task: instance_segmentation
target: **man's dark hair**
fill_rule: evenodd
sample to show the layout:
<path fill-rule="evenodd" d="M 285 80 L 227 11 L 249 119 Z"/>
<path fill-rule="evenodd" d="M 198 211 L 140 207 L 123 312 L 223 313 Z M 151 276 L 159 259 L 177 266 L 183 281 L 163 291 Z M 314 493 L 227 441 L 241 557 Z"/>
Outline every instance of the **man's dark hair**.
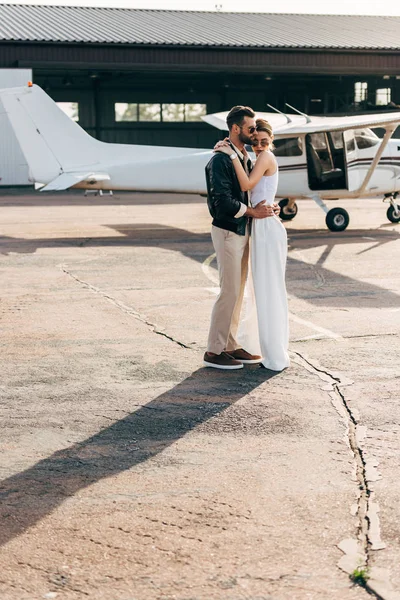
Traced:
<path fill-rule="evenodd" d="M 231 130 L 233 125 L 235 124 L 239 126 L 243 124 L 244 117 L 248 117 L 255 118 L 255 112 L 250 107 L 246 106 L 239 105 L 232 108 L 229 112 L 227 116 L 226 120 L 229 130 Z"/>

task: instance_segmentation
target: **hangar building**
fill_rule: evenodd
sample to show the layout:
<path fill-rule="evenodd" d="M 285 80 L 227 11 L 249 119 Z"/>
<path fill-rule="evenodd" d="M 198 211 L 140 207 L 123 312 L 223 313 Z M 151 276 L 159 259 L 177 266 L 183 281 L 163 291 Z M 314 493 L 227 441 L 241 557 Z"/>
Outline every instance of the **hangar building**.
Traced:
<path fill-rule="evenodd" d="M 204 12 L 46 6 L 0 4 L 0 69 L 32 69 L 34 82 L 38 84 L 89 133 L 99 139 L 112 142 L 199 147 L 211 147 L 220 133 L 201 121 L 201 115 L 228 109 L 235 104 L 247 104 L 258 110 L 268 110 L 267 103 L 286 111 L 286 102 L 309 114 L 325 114 L 398 109 L 400 102 L 400 64 L 399 41 L 400 17 Z"/>

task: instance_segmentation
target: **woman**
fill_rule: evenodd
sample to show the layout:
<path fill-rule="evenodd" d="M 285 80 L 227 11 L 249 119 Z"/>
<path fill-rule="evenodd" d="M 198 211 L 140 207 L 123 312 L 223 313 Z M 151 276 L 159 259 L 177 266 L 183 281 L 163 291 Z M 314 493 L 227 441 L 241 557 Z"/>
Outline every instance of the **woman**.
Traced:
<path fill-rule="evenodd" d="M 288 344 L 289 338 L 287 297 L 285 282 L 285 274 L 287 255 L 287 232 L 277 216 L 263 219 L 254 219 L 252 223 L 251 244 L 251 266 L 257 316 L 259 344 L 263 358 L 262 365 L 268 369 L 280 371 L 289 366 Z M 251 190 L 251 203 L 253 207 L 264 200 L 270 205 L 274 202 L 278 184 L 278 164 L 271 151 L 273 139 L 272 129 L 269 123 L 259 118 L 256 122 L 256 133 L 252 145 L 257 158 L 254 167 L 248 177 L 239 160 L 233 160 L 235 171 L 243 191 Z M 232 148 L 227 141 L 217 143 L 215 150 L 232 156 Z M 247 322 L 251 312 L 247 308 Z"/>

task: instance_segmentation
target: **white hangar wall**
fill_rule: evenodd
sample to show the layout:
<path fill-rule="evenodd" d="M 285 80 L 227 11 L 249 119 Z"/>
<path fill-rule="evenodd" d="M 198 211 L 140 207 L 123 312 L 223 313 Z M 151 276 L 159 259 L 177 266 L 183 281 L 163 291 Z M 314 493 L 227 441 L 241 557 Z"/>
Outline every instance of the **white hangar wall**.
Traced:
<path fill-rule="evenodd" d="M 29 180 L 29 169 L 9 121 L 7 115 L 0 112 L 0 187 L 9 186 L 31 185 L 32 184 Z M 6 88 L 26 85 L 28 81 L 32 80 L 32 69 L 0 69 L 0 88 Z M 0 110 L 3 108 L 0 100 Z"/>

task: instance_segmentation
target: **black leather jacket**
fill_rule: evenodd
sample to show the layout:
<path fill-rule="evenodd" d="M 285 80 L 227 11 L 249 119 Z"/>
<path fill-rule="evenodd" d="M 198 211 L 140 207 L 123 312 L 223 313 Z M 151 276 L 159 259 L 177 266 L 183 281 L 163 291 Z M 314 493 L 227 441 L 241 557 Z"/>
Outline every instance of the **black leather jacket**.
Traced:
<path fill-rule="evenodd" d="M 232 231 L 240 235 L 245 235 L 248 221 L 248 217 L 245 216 L 237 218 L 233 217 L 240 209 L 242 203 L 248 206 L 248 196 L 247 192 L 242 192 L 235 171 L 232 161 L 228 155 L 220 152 L 215 152 L 205 168 L 206 173 L 207 189 L 207 200 L 209 211 L 213 219 L 213 225 L 226 230 Z M 249 159 L 248 163 L 249 171 L 251 168 L 251 162 Z"/>

